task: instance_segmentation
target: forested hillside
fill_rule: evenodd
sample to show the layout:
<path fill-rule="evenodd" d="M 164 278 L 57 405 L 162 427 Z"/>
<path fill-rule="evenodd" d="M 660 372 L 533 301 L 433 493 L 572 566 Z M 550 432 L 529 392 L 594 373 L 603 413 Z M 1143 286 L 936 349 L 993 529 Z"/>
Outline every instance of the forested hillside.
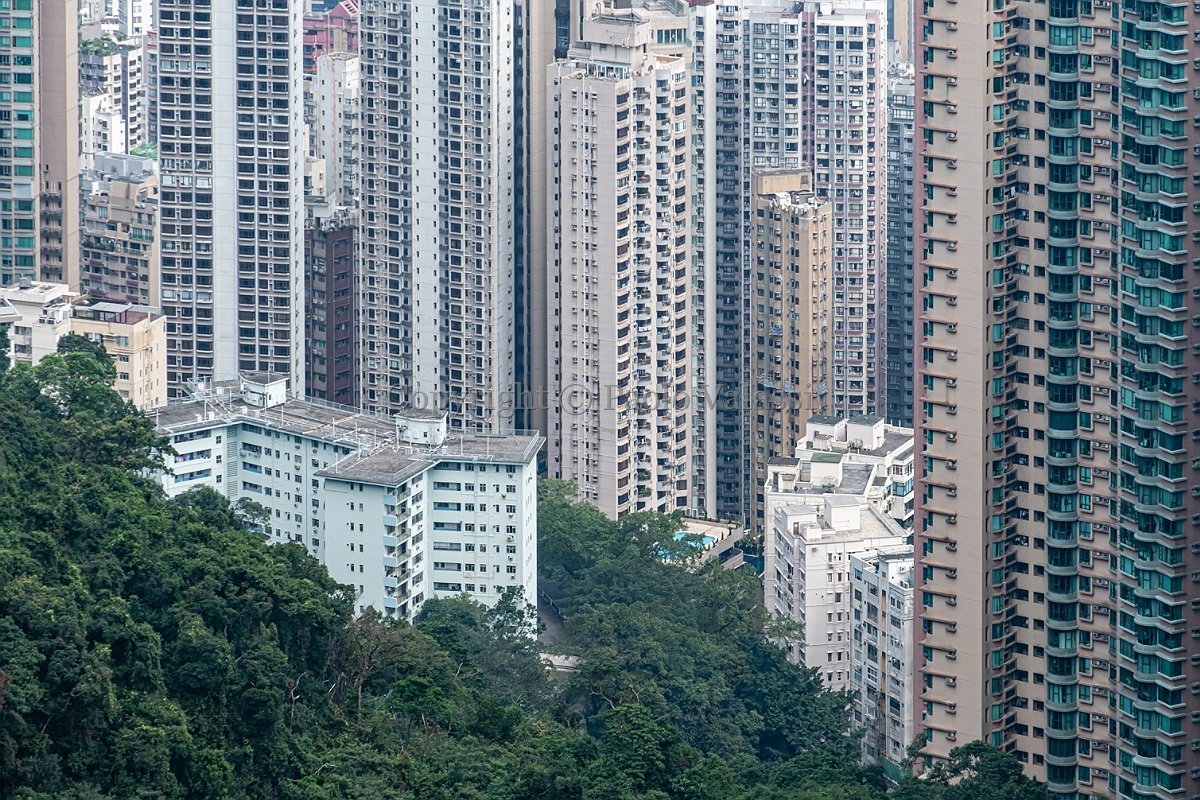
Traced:
<path fill-rule="evenodd" d="M 34 367 L 0 368 L 0 800 L 98 800 L 135 798 L 487 800 L 686 800 L 721 799 L 876 800 L 886 792 L 877 772 L 858 768 L 844 698 L 822 691 L 814 674 L 789 665 L 766 640 L 752 576 L 714 571 L 691 574 L 654 556 L 676 525 L 668 518 L 640 515 L 617 525 L 570 499 L 569 487 L 547 482 L 542 501 L 541 564 L 560 595 L 566 621 L 557 646 L 579 657 L 579 671 L 563 681 L 550 678 L 529 635 L 537 619 L 508 597 L 491 612 L 464 600 L 430 602 L 416 627 L 386 625 L 376 616 L 353 619 L 351 601 L 299 544 L 266 547 L 220 496 L 203 491 L 169 502 L 141 472 L 157 463 L 167 443 L 111 390 L 112 368 L 100 354 L 74 346 Z M 934 783 L 906 784 L 892 794 L 905 800 L 1042 800 L 1043 789 L 1021 777 L 1015 761 L 974 745 Z M 956 771 L 968 779 L 949 787 Z"/>

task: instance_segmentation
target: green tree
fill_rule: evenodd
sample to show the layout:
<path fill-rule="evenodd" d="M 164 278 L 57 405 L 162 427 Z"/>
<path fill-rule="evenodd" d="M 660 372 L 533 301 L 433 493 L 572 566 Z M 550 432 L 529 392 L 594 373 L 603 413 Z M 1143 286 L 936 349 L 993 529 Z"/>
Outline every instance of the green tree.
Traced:
<path fill-rule="evenodd" d="M 101 341 L 69 332 L 58 340 L 56 351 L 60 354 L 79 353 L 90 355 L 103 369 L 109 376 L 109 383 L 116 378 L 116 369 L 112 358 Z"/>

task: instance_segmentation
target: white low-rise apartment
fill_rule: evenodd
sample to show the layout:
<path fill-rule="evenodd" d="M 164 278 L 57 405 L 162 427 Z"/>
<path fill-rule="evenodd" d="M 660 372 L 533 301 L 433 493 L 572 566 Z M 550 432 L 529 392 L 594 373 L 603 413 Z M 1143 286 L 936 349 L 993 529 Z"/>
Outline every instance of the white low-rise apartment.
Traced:
<path fill-rule="evenodd" d="M 764 545 L 764 597 L 767 609 L 776 617 L 802 625 L 802 639 L 788 641 L 789 659 L 817 669 L 828 687 L 836 691 L 849 688 L 851 673 L 851 642 L 855 625 L 852 621 L 850 558 L 905 544 L 909 536 L 895 521 L 858 497 L 835 494 L 813 495 L 786 502 L 768 504 L 772 515 Z"/>
<path fill-rule="evenodd" d="M 389 618 L 412 620 L 426 599 L 467 594 L 481 603 L 492 604 L 506 587 L 520 586 L 529 603 L 536 603 L 537 454 L 545 440 L 536 433 L 518 432 L 510 435 L 448 434 L 446 414 L 416 410 L 390 417 L 291 396 L 285 377 L 243 373 L 238 382 L 196 385 L 187 400 L 176 401 L 153 411 L 160 434 L 168 435 L 176 452 L 161 479 L 167 496 L 176 496 L 198 486 L 210 486 L 234 502 L 244 499 L 258 503 L 266 514 L 262 529 L 270 543 L 297 541 L 326 566 L 334 580 L 353 588 L 359 613 L 372 606 Z"/>
<path fill-rule="evenodd" d="M 855 726 L 863 730 L 863 755 L 867 763 L 881 765 L 891 778 L 898 779 L 908 744 L 914 739 L 913 708 L 913 549 L 911 544 L 850 557 L 852 635 L 850 689 L 854 705 L 853 716 Z"/>

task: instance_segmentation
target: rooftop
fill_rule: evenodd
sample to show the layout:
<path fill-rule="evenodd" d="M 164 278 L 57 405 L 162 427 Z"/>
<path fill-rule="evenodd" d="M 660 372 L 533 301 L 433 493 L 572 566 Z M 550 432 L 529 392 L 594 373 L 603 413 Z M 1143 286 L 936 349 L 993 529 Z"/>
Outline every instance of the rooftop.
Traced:
<path fill-rule="evenodd" d="M 240 421 L 269 426 L 294 434 L 300 434 L 332 443 L 340 443 L 357 449 L 376 446 L 395 437 L 395 424 L 389 418 L 331 404 L 321 404 L 307 400 L 290 400 L 277 406 L 265 409 L 250 405 L 242 400 L 235 385 L 222 384 L 195 399 L 176 400 L 147 413 L 153 417 L 160 432 L 175 435 L 212 426 L 214 421 L 230 423 Z"/>
<path fill-rule="evenodd" d="M 154 419 L 160 434 L 173 435 L 209 428 L 215 424 L 248 423 L 347 447 L 355 451 L 336 464 L 317 474 L 351 480 L 394 485 L 438 462 L 459 460 L 529 463 L 545 441 L 537 432 L 517 431 L 510 435 L 493 435 L 477 433 L 452 434 L 438 447 L 400 441 L 397 419 L 327 402 L 296 398 L 265 409 L 250 405 L 241 398 L 236 385 L 224 383 L 203 391 L 194 399 L 178 400 L 148 412 Z M 398 418 L 441 418 L 436 412 L 416 409 Z M 254 373 L 242 377 L 258 382 L 273 382 L 284 377 Z"/>
<path fill-rule="evenodd" d="M 841 507 L 857 506 L 861 509 L 857 527 L 849 529 L 831 528 L 823 515 L 824 510 L 815 498 L 810 502 L 800 501 L 783 504 L 777 508 L 774 524 L 777 530 L 787 530 L 794 515 L 816 520 L 816 524 L 801 525 L 799 532 L 807 541 L 814 542 L 818 540 L 824 543 L 893 537 L 906 540 L 909 535 L 897 522 L 870 504 L 864 504 L 855 498 L 847 497 L 848 503 L 841 503 Z M 837 496 L 826 495 L 822 499 L 831 504 Z M 781 521 L 787 527 L 779 528 Z M 805 536 L 811 532 L 813 537 Z"/>
<path fill-rule="evenodd" d="M 391 486 L 398 484 L 438 463 L 461 460 L 522 464 L 527 463 L 535 456 L 544 441 L 538 434 L 504 436 L 467 435 L 450 436 L 443 445 L 434 448 L 396 443 L 367 452 L 353 454 L 328 468 L 317 472 L 318 476 Z"/>
<path fill-rule="evenodd" d="M 861 450 L 863 454 L 876 457 L 883 457 L 902 449 L 905 445 L 912 446 L 914 441 L 911 429 L 902 429 L 889 427 L 885 432 L 883 445 L 873 450 Z"/>

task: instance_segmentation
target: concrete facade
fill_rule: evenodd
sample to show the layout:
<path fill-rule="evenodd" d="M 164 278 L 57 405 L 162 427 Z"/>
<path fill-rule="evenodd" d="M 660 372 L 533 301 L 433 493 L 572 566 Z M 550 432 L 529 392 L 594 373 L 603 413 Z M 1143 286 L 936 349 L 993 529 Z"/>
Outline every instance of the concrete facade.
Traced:
<path fill-rule="evenodd" d="M 813 195 L 811 173 L 789 170 L 763 170 L 754 172 L 752 263 L 750 314 L 745 335 L 750 354 L 746 385 L 754 388 L 745 428 L 749 433 L 747 471 L 755 488 L 766 484 L 767 466 L 772 458 L 790 456 L 804 437 L 807 419 L 829 413 L 833 369 L 832 352 L 833 304 L 832 279 L 833 233 L 832 204 Z M 762 497 L 757 493 L 751 505 L 756 528 L 762 526 Z"/>
<path fill-rule="evenodd" d="M 80 266 L 80 290 L 93 297 L 156 307 L 160 297 L 158 210 L 159 190 L 156 161 L 150 159 L 101 153 L 94 161 L 94 169 L 84 174 L 84 187 Z"/>
<path fill-rule="evenodd" d="M 25 278 L 78 285 L 79 211 L 79 145 L 78 4 L 72 0 L 18 0 L 7 13 L 10 33 L 0 51 L 5 56 L 4 83 L 12 89 L 4 92 L 0 101 L 7 144 L 0 153 L 0 286 Z"/>
<path fill-rule="evenodd" d="M 851 557 L 905 544 L 907 533 L 891 519 L 859 497 L 834 493 L 817 493 L 792 498 L 778 497 L 768 502 L 770 521 L 764 543 L 765 589 L 764 597 L 768 610 L 776 616 L 803 625 L 803 641 L 789 642 L 789 659 L 818 670 L 829 688 L 836 691 L 850 688 L 852 674 L 851 647 L 854 631 L 860 629 L 852 615 Z"/>
<path fill-rule="evenodd" d="M 687 508 L 690 423 L 688 409 L 690 350 L 687 265 L 690 260 L 688 106 L 687 70 L 683 60 L 650 53 L 652 31 L 645 14 L 629 11 L 600 14 L 584 21 L 583 40 L 572 46 L 568 59 L 550 67 L 548 78 L 548 252 L 554 260 L 547 321 L 548 431 L 547 469 L 551 476 L 575 481 L 583 498 L 614 518 L 639 510 L 672 511 Z"/>
<path fill-rule="evenodd" d="M 325 177 L 323 197 L 319 198 L 310 195 L 308 199 L 309 212 L 318 216 L 332 216 L 340 209 L 357 207 L 359 187 L 359 160 L 362 130 L 360 126 L 361 86 L 359 56 L 348 53 L 335 52 L 320 56 L 316 61 L 316 74 L 311 78 L 313 115 L 310 127 L 310 155 L 323 161 Z"/>
<path fill-rule="evenodd" d="M 348 214 L 342 217 L 308 224 L 305 231 L 305 325 L 307 344 L 305 388 L 309 397 L 351 406 L 358 395 L 356 386 L 359 342 L 356 337 L 359 295 L 355 282 L 358 225 L 356 215 Z"/>
<path fill-rule="evenodd" d="M 496 0 L 481 4 L 449 0 L 415 5 L 369 0 L 360 9 L 363 123 L 359 285 L 362 295 L 360 404 L 368 410 L 387 411 L 416 405 L 446 409 L 453 429 L 505 431 L 514 427 L 516 383 L 514 149 L 514 5 Z"/>
<path fill-rule="evenodd" d="M 909 745 L 914 738 L 913 705 L 913 548 L 908 545 L 850 556 L 852 638 L 850 692 L 854 702 L 853 715 L 854 725 L 863 731 L 863 756 L 867 763 L 881 765 L 893 780 L 899 778 Z"/>
<path fill-rule="evenodd" d="M 1200 519 L 1197 436 L 1197 355 L 1190 342 L 1195 313 L 1196 189 L 1200 158 L 1189 143 L 1200 106 L 1186 87 L 1199 51 L 1190 34 L 1200 23 L 1191 5 L 998 2 L 979 14 L 928 5 L 920 16 L 916 116 L 918 320 L 915 412 L 921 471 L 917 497 L 917 680 L 914 692 L 927 760 L 944 759 L 956 745 L 980 739 L 1011 752 L 1057 799 L 1194 797 L 1200 794 L 1200 718 L 1193 712 L 1200 687 L 1200 658 L 1192 654 L 1200 631 L 1200 551 L 1193 532 Z"/>
<path fill-rule="evenodd" d="M 89 99 L 99 96 L 109 98 L 105 104 L 123 123 L 119 136 L 111 136 L 106 145 L 92 152 L 114 152 L 127 154 L 148 141 L 145 122 L 146 100 L 146 60 L 142 37 L 120 40 L 110 37 L 81 42 L 79 54 L 80 84 L 84 95 Z M 86 170 L 95 166 L 89 162 L 80 166 Z"/>
<path fill-rule="evenodd" d="M 833 412 L 845 415 L 883 412 L 885 386 L 883 274 L 886 232 L 886 30 L 882 4 L 747 2 L 694 5 L 689 11 L 694 108 L 695 218 L 697 231 L 693 269 L 693 329 L 702 349 L 697 358 L 694 433 L 699 443 L 692 467 L 696 513 L 747 520 L 756 488 L 745 466 L 751 446 L 744 413 L 756 388 L 745 384 L 748 357 L 743 327 L 750 310 L 751 172 L 756 169 L 812 167 L 816 194 L 831 203 L 833 222 L 833 384 L 828 388 Z"/>
<path fill-rule="evenodd" d="M 173 396 L 186 396 L 186 383 L 198 377 L 232 381 L 240 371 L 264 371 L 287 376 L 298 389 L 303 383 L 303 183 L 305 146 L 302 113 L 301 28 L 302 2 L 292 0 L 159 0 L 154 68 L 161 193 L 162 308 L 168 319 L 168 376 Z"/>
<path fill-rule="evenodd" d="M 530 603 L 536 603 L 537 452 L 544 440 L 534 433 L 499 436 L 451 434 L 444 414 L 419 412 L 387 417 L 291 396 L 285 381 L 262 375 L 246 375 L 235 385 L 201 386 L 187 402 L 173 402 L 152 412 L 160 432 L 170 436 L 177 454 L 162 478 L 167 495 L 175 496 L 198 486 L 209 486 L 234 501 L 244 498 L 260 505 L 267 515 L 260 526 L 269 543 L 298 542 L 325 565 L 334 579 L 352 589 L 359 612 L 373 606 L 386 617 L 411 621 L 429 597 L 455 597 L 465 592 L 481 603 L 492 604 L 505 588 L 517 585 Z"/>
<path fill-rule="evenodd" d="M 81 297 L 64 284 L 51 284 L 24 280 L 0 290 L 0 322 L 7 323 L 10 343 L 9 362 L 35 365 L 47 356 L 57 352 L 59 339 L 71 333 L 102 342 L 116 369 L 114 389 L 126 400 L 143 410 L 160 405 L 166 400 L 165 358 L 166 344 L 164 318 L 153 309 L 135 304 L 112 302 Z"/>

